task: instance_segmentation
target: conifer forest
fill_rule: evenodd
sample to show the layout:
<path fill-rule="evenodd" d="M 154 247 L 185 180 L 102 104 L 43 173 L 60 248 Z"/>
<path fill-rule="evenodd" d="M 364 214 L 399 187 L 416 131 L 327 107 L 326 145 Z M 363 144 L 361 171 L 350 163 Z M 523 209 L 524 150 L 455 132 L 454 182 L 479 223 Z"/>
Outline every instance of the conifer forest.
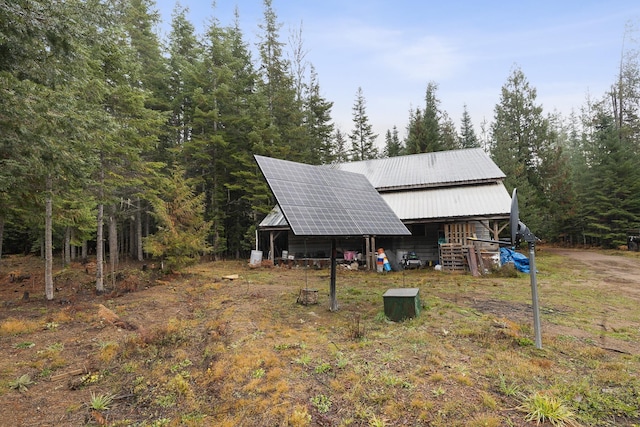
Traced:
<path fill-rule="evenodd" d="M 215 259 L 244 258 L 255 244 L 255 228 L 275 204 L 252 156 L 256 154 L 310 164 L 322 164 L 482 146 L 506 175 L 506 189 L 518 188 L 522 219 L 544 241 L 611 248 L 625 244 L 628 231 L 640 226 L 640 52 L 635 45 L 625 45 L 618 64 L 610 64 L 618 75 L 606 93 L 588 94 L 569 116 L 543 110 L 536 97 L 535 82 L 529 82 L 523 70 L 515 65 L 504 83 L 491 119 L 476 130 L 467 111 L 456 121 L 441 109 L 437 81 L 425 82 L 424 105 L 407 109 L 408 125 L 376 136 L 366 112 L 366 92 L 354 87 L 353 127 L 341 130 L 332 120 L 332 100 L 322 97 L 321 76 L 303 58 L 303 33 L 296 42 L 284 43 L 279 20 L 271 0 L 263 0 L 263 15 L 255 47 L 246 41 L 239 12 L 231 24 L 217 21 L 213 6 L 208 27 L 200 34 L 177 5 L 166 37 L 161 39 L 157 31 L 160 19 L 153 0 L 0 0 L 0 253 L 36 253 L 46 260 L 45 290 L 52 299 L 51 265 L 54 254 L 66 260 L 90 256 L 100 259 L 160 257 L 175 270 L 207 254 Z M 98 262 L 96 289 L 102 289 L 102 262 Z"/>

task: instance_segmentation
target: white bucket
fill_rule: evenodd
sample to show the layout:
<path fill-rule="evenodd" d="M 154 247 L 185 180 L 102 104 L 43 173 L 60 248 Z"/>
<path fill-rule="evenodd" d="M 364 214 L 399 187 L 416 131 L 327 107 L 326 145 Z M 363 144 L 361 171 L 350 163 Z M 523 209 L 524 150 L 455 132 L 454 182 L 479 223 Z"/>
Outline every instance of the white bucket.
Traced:
<path fill-rule="evenodd" d="M 263 255 L 262 251 L 254 250 L 251 251 L 250 264 L 253 265 L 260 265 L 262 261 L 262 255 Z"/>

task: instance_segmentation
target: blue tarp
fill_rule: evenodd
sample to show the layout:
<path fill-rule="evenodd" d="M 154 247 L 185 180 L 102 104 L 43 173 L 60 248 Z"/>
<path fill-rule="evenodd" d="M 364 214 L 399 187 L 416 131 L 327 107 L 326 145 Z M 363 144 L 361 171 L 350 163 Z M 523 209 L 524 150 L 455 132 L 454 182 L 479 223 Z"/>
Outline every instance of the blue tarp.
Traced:
<path fill-rule="evenodd" d="M 528 274 L 530 271 L 529 259 L 524 255 L 520 253 L 505 247 L 500 247 L 500 258 L 502 266 L 507 263 L 514 263 L 515 268 L 519 271 Z"/>

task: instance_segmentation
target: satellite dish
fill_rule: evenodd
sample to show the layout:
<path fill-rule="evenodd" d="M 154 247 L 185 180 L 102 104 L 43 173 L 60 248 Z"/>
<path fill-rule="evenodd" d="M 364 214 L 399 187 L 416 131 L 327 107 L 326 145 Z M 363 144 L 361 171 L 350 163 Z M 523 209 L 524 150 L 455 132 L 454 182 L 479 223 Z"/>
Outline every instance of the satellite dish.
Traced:
<path fill-rule="evenodd" d="M 512 195 L 512 201 L 510 214 L 511 246 L 517 246 L 521 240 L 523 240 L 529 243 L 535 243 L 538 239 L 529 229 L 525 224 L 520 221 L 517 194 L 517 188 L 514 188 Z"/>
<path fill-rule="evenodd" d="M 519 220 L 519 211 L 517 195 L 517 188 L 514 188 L 512 195 L 512 200 L 510 212 L 510 218 L 511 240 L 511 244 L 515 246 L 518 242 L 517 241 L 517 237 L 519 226 L 520 221 Z"/>

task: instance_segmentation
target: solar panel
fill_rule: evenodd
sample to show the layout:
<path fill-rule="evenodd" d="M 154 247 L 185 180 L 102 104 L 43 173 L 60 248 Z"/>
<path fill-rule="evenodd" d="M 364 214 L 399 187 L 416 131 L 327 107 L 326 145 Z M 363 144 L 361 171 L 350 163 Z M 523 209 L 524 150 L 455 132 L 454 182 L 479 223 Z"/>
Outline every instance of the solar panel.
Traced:
<path fill-rule="evenodd" d="M 340 236 L 373 235 L 377 236 L 394 235 L 410 235 L 408 230 L 364 175 L 318 166 L 307 165 L 293 162 L 255 155 L 256 160 L 282 211 L 294 234 L 300 236 Z"/>

